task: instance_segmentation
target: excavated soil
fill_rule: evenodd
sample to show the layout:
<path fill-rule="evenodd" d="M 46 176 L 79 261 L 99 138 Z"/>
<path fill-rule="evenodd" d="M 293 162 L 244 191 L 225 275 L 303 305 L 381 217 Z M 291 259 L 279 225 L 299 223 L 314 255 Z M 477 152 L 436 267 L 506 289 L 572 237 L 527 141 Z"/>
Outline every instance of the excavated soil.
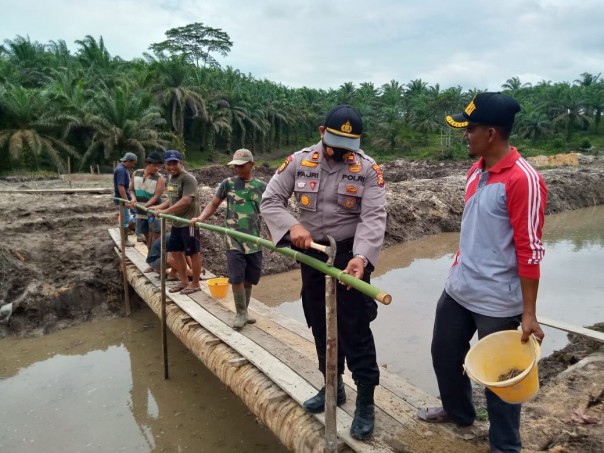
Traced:
<path fill-rule="evenodd" d="M 19 193 L 20 189 L 65 188 L 68 182 L 61 180 L 35 180 L 15 177 L 0 179 L 0 190 L 14 190 L 18 192 L 0 194 L 0 205 L 3 215 L 0 219 L 0 307 L 12 303 L 10 322 L 0 322 L 0 337 L 42 334 L 95 318 L 121 315 L 123 310 L 119 261 L 106 229 L 117 226 L 117 212 L 110 195 L 42 193 Z M 546 385 L 535 402 L 526 405 L 523 437 L 529 449 L 538 451 L 577 452 L 603 451 L 602 413 L 603 367 L 586 372 L 584 368 L 565 374 L 559 372 L 596 350 L 600 345 L 576 339 L 565 349 L 540 363 L 541 378 Z M 470 162 L 411 162 L 400 160 L 383 166 L 387 187 L 388 219 L 385 246 L 441 232 L 458 231 L 463 207 L 464 178 Z M 604 204 L 604 166 L 600 160 L 567 167 L 540 170 L 549 188 L 547 214 Z M 204 266 L 215 274 L 226 274 L 223 239 L 214 233 L 202 232 Z M 232 173 L 226 166 L 213 166 L 192 171 L 199 182 L 200 203 L 205 206 L 212 197 L 217 184 Z M 112 187 L 111 175 L 72 175 L 71 187 Z M 291 260 L 273 252 L 266 252 L 264 274 L 281 272 L 297 266 Z M 274 172 L 273 168 L 261 166 L 256 169 L 256 177 L 268 182 Z M 222 226 L 224 206 L 211 221 Z M 552 431 L 541 429 L 542 419 L 551 420 Z M 582 415 L 572 415 L 576 407 Z M 585 420 L 600 420 L 599 425 Z M 572 396 L 562 398 L 560 391 Z"/>

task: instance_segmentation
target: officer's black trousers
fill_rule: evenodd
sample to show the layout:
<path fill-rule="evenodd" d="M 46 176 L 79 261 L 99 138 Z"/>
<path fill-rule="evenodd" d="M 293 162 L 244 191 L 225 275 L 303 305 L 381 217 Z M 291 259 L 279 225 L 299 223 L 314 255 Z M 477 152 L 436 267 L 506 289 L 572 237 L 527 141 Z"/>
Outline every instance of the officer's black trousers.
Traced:
<path fill-rule="evenodd" d="M 338 319 L 338 374 L 343 373 L 345 360 L 357 384 L 372 385 L 379 385 L 379 369 L 377 364 L 375 343 L 369 324 L 377 317 L 377 304 L 374 300 L 354 289 L 347 290 L 345 286 L 336 282 L 337 313 Z M 313 333 L 319 364 L 319 370 L 325 375 L 326 343 L 325 288 L 325 274 L 301 263 L 302 282 L 303 286 L 301 293 L 304 311 L 307 322 Z M 338 243 L 338 251 L 335 259 L 334 266 L 344 270 L 352 256 L 352 241 L 343 241 Z M 311 250 L 304 250 L 308 255 L 325 262 L 327 257 L 324 253 Z M 370 263 L 366 268 L 363 280 L 369 283 L 372 267 Z"/>

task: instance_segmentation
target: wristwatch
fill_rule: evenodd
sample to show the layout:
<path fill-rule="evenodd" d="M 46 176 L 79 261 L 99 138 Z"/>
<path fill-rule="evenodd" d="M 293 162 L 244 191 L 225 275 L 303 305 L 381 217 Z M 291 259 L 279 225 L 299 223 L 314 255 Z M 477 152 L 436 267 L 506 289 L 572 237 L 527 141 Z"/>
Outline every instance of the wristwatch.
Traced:
<path fill-rule="evenodd" d="M 363 261 L 363 267 L 366 268 L 368 264 L 369 260 L 368 262 L 368 258 L 361 254 L 355 254 L 354 257 L 357 258 L 361 258 Z"/>

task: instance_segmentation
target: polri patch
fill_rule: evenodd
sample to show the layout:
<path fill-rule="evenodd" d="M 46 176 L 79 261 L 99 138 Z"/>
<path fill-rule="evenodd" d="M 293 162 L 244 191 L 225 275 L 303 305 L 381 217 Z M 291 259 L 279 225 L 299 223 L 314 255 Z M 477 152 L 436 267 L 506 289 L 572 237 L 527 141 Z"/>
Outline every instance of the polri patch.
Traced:
<path fill-rule="evenodd" d="M 377 177 L 377 183 L 379 187 L 384 187 L 384 181 L 382 169 L 380 167 L 377 163 L 373 163 L 372 167 L 376 173 Z"/>
<path fill-rule="evenodd" d="M 277 172 L 279 174 L 283 172 L 287 167 L 292 160 L 293 160 L 293 156 L 291 155 L 287 157 L 287 158 L 281 165 L 278 169 Z"/>
<path fill-rule="evenodd" d="M 344 199 L 343 206 L 347 209 L 353 209 L 356 205 L 356 198 L 350 197 L 348 197 Z"/>

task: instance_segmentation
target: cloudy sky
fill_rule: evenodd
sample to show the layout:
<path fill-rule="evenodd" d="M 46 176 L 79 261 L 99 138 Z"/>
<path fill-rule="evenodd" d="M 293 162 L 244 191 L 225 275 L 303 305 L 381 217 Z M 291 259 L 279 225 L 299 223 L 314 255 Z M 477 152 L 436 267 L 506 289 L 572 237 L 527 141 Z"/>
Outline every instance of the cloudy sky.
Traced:
<path fill-rule="evenodd" d="M 432 85 L 438 83 L 443 88 L 459 85 L 465 88 L 497 89 L 510 77 L 517 76 L 524 82 L 534 83 L 544 80 L 573 82 L 584 72 L 598 74 L 604 71 L 604 0 L 508 0 L 504 2 L 469 0 L 374 0 L 368 1 L 278 0 L 0 0 L 0 37 L 2 41 L 22 35 L 43 43 L 63 39 L 75 50 L 74 41 L 89 34 L 97 38 L 102 35 L 110 53 L 128 59 L 142 56 L 151 43 L 162 41 L 166 30 L 196 22 L 227 31 L 235 45 L 227 58 L 218 58 L 222 65 L 229 65 L 246 73 L 294 87 L 335 88 L 346 82 L 370 82 L 381 85 L 394 79 L 404 84 L 418 77 Z"/>

